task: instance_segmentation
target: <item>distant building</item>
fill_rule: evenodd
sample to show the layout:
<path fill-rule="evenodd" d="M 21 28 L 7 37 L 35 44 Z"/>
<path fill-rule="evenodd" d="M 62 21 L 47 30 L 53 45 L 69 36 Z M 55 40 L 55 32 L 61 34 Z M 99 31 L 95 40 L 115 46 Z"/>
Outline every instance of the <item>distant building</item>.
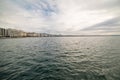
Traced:
<path fill-rule="evenodd" d="M 4 29 L 5 28 L 0 28 L 0 37 L 8 37 L 8 30 Z"/>
<path fill-rule="evenodd" d="M 11 37 L 26 37 L 27 35 L 27 33 L 23 31 L 14 29 L 7 29 L 8 31 L 8 36 Z"/>
<path fill-rule="evenodd" d="M 2 37 L 2 28 L 0 28 L 0 37 Z"/>
<path fill-rule="evenodd" d="M 25 32 L 21 30 L 11 29 L 10 28 L 8 29 L 0 28 L 0 37 L 52 37 L 52 35 L 45 33 L 41 33 L 29 32 Z"/>
<path fill-rule="evenodd" d="M 30 33 L 31 32 L 27 33 L 27 36 L 30 37 L 40 37 L 40 35 L 41 34 L 32 32 Z"/>
<path fill-rule="evenodd" d="M 41 33 L 40 36 L 43 37 L 49 37 L 50 35 L 45 33 Z"/>
<path fill-rule="evenodd" d="M 22 31 L 20 33 L 21 38 L 22 37 L 26 37 L 27 35 L 27 33 Z"/>

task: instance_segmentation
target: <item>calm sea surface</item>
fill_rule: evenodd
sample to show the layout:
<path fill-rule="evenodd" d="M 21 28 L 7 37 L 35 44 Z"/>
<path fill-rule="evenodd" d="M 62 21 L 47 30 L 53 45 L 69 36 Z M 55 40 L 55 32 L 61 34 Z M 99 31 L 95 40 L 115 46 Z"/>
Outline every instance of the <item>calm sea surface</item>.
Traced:
<path fill-rule="evenodd" d="M 120 37 L 114 36 L 108 37 L 53 37 L 33 38 L 22 38 L 4 39 L 0 39 L 0 80 L 120 80 Z"/>

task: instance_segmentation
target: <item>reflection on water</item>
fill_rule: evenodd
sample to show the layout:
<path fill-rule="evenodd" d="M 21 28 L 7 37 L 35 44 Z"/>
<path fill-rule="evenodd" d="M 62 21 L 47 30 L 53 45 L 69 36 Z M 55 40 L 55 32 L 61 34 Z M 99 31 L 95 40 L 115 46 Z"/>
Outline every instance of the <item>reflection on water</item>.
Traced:
<path fill-rule="evenodd" d="M 120 58 L 120 45 L 119 40 L 120 42 L 120 37 L 76 37 L 72 38 L 68 37 L 57 37 L 59 38 L 51 37 L 52 38 L 45 37 L 47 38 L 28 38 L 8 39 L 0 39 L 0 80 L 120 80 L 120 62 L 119 64 Z"/>

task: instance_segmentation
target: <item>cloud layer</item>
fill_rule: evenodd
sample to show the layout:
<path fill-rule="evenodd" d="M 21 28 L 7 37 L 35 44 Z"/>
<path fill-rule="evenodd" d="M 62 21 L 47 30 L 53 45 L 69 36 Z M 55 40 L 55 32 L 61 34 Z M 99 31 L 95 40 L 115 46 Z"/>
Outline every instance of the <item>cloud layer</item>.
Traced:
<path fill-rule="evenodd" d="M 100 1 L 93 0 L 89 1 L 91 0 L 1 0 L 0 7 L 0 26 L 3 27 L 8 28 L 12 28 L 21 29 L 26 31 L 41 32 L 53 33 L 62 34 L 120 34 L 120 10 L 119 12 L 120 7 L 119 2 L 120 4 L 120 0 L 98 0 Z"/>

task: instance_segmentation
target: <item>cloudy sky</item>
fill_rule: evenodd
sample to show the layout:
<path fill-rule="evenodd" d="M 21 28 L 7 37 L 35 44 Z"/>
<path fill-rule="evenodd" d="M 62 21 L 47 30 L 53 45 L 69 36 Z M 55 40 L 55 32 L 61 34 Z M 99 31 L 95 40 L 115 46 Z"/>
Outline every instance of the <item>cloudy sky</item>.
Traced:
<path fill-rule="evenodd" d="M 7 28 L 11 28 L 20 29 L 25 31 L 36 32 L 45 32 L 49 33 L 66 34 L 120 34 L 120 0 L 0 0 L 0 27 Z"/>

